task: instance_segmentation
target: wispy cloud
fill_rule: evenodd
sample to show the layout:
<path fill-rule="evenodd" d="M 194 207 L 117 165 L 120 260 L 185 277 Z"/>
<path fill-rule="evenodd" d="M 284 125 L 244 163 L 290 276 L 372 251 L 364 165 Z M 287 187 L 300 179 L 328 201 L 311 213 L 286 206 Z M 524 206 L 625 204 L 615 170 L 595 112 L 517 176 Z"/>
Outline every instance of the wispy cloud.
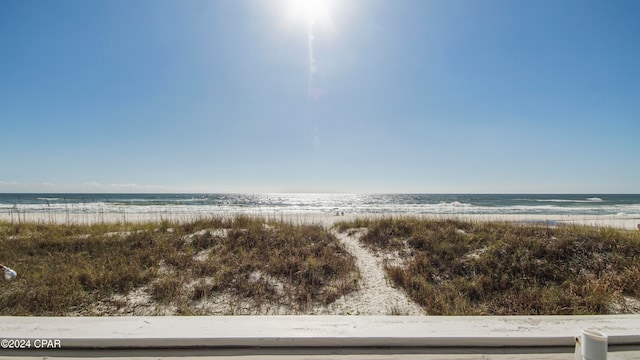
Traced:
<path fill-rule="evenodd" d="M 123 183 L 121 184 L 117 183 L 105 184 L 94 181 L 82 183 L 82 187 L 88 190 L 95 191 L 135 192 L 148 192 L 157 191 L 161 192 L 170 190 L 169 187 L 158 185 L 149 185 L 130 183 Z"/>
<path fill-rule="evenodd" d="M 0 181 L 0 188 L 9 187 L 15 187 L 19 185 L 19 183 L 18 182 L 14 182 Z"/>
<path fill-rule="evenodd" d="M 124 183 L 120 184 L 116 183 L 106 184 L 94 181 L 90 181 L 78 184 L 57 184 L 49 182 L 39 182 L 41 183 L 31 182 L 0 181 L 0 192 L 159 192 L 176 191 L 166 186 L 154 185 L 144 185 L 132 183 Z"/>

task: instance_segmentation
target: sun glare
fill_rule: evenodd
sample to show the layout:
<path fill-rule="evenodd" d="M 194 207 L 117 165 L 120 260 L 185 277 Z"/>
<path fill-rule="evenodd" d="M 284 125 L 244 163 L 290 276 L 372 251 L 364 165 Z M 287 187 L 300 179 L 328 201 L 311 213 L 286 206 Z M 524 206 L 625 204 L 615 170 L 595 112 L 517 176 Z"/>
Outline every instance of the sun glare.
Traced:
<path fill-rule="evenodd" d="M 324 11 L 325 5 L 322 0 L 302 0 L 304 4 L 306 17 L 310 21 L 315 21 L 318 16 Z"/>
<path fill-rule="evenodd" d="M 317 22 L 321 22 L 325 21 L 328 17 L 329 8 L 327 0 L 295 0 L 295 4 L 293 10 L 296 17 L 305 19 L 309 23 Z"/>

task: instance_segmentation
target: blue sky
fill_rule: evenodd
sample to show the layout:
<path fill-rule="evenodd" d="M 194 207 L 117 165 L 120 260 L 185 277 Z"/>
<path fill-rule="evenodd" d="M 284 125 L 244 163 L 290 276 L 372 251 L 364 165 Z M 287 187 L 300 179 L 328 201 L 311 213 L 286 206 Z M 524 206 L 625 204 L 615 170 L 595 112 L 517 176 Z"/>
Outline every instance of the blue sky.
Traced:
<path fill-rule="evenodd" d="M 316 70 L 310 77 L 309 17 L 301 9 L 311 0 L 121 0 L 69 1 L 6 0 L 0 3 L 0 192 L 257 192 L 640 193 L 640 1 L 352 0 L 316 0 L 311 46 Z"/>

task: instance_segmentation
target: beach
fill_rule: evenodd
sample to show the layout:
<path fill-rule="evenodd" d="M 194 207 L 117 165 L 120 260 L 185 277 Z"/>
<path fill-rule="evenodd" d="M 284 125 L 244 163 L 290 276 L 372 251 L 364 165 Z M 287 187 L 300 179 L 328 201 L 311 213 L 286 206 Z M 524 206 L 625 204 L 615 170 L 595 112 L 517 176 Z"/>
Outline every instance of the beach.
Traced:
<path fill-rule="evenodd" d="M 458 221 L 473 223 L 500 223 L 555 227 L 583 225 L 596 229 L 612 228 L 636 231 L 640 220 L 637 196 L 568 195 L 403 195 L 295 194 L 240 195 L 226 194 L 211 195 L 193 194 L 23 194 L 16 197 L 5 193 L 0 199 L 0 220 L 11 225 L 29 224 L 78 226 L 90 228 L 96 224 L 132 230 L 149 223 L 156 228 L 181 227 L 186 223 L 230 221 L 239 217 L 246 217 L 263 222 L 285 223 L 300 226 L 319 225 L 334 237 L 354 260 L 359 275 L 356 291 L 350 291 L 327 303 L 314 302 L 305 308 L 269 301 L 257 303 L 226 291 L 218 291 L 192 301 L 184 301 L 178 306 L 173 301 L 158 301 L 158 286 L 176 287 L 169 281 L 179 274 L 190 273 L 190 267 L 179 269 L 167 265 L 165 258 L 147 266 L 159 267 L 157 280 L 100 298 L 89 305 L 67 311 L 65 315 L 77 316 L 100 315 L 179 315 L 187 305 L 191 314 L 211 315 L 426 315 L 425 310 L 407 295 L 406 291 L 390 280 L 386 265 L 401 263 L 412 256 L 413 250 L 408 249 L 405 255 L 366 246 L 361 240 L 367 229 L 339 232 L 334 225 L 344 223 L 365 223 L 382 219 L 412 219 L 441 222 Z M 266 283 L 267 288 L 280 293 L 286 286 L 263 269 L 248 274 L 248 282 Z M 227 236 L 229 230 L 206 226 L 180 234 L 177 239 L 191 239 L 212 235 Z M 189 293 L 212 285 L 211 275 L 186 280 L 180 275 L 182 291 Z M 196 268 L 212 259 L 215 248 L 197 248 L 189 261 Z M 146 233 L 150 230 L 110 231 L 105 234 L 95 234 L 96 240 L 117 237 L 126 243 L 133 234 Z M 633 312 L 640 311 L 640 300 L 627 296 L 617 308 Z M 77 234 L 59 240 L 81 239 L 90 235 Z M 19 274 L 28 271 L 19 267 L 20 259 L 15 259 Z M 163 238 L 154 229 L 152 237 Z M 13 234 L 7 240 L 17 240 Z M 10 264 L 13 259 L 2 259 Z M 99 273 L 92 276 L 102 277 Z"/>
<path fill-rule="evenodd" d="M 159 282 L 179 277 L 182 285 L 171 284 L 162 286 L 179 286 L 186 293 L 198 292 L 198 287 L 205 289 L 215 280 L 211 275 L 184 278 L 183 274 L 191 273 L 191 268 L 203 266 L 217 257 L 217 247 L 206 246 L 196 247 L 186 253 L 182 251 L 145 266 L 158 267 L 158 278 L 144 284 L 100 298 L 89 305 L 62 312 L 68 316 L 112 315 L 137 316 L 180 315 L 188 305 L 190 314 L 205 315 L 426 315 L 425 310 L 389 278 L 388 265 L 401 266 L 414 256 L 414 250 L 408 248 L 400 252 L 374 248 L 361 241 L 369 228 L 356 228 L 342 232 L 335 226 L 343 223 L 374 222 L 381 219 L 404 221 L 431 221 L 446 227 L 449 222 L 454 222 L 456 236 L 472 236 L 464 229 L 474 223 L 522 225 L 553 229 L 565 225 L 587 225 L 595 235 L 601 229 L 611 228 L 629 230 L 635 229 L 640 219 L 616 215 L 582 215 L 468 214 L 462 215 L 440 214 L 419 215 L 413 214 L 338 214 L 315 213 L 250 216 L 266 233 L 258 237 L 270 236 L 271 221 L 281 224 L 290 224 L 297 228 L 312 225 L 318 225 L 333 236 L 354 260 L 358 273 L 356 291 L 348 291 L 331 301 L 323 303 L 311 301 L 310 306 L 297 307 L 267 300 L 256 302 L 226 291 L 215 291 L 203 297 L 192 295 L 193 300 L 185 300 L 182 305 L 173 303 L 170 299 L 159 302 L 157 292 Z M 54 241 L 38 235 L 42 230 L 19 230 L 26 234 L 34 233 L 37 238 L 29 241 L 69 244 L 82 240 L 90 253 L 93 241 L 101 242 L 107 239 L 116 239 L 125 245 L 147 233 L 150 241 L 178 241 L 177 248 L 192 247 L 191 242 L 208 237 L 228 238 L 230 229 L 220 228 L 214 222 L 226 221 L 232 223 L 246 214 L 230 214 L 225 217 L 199 214 L 176 214 L 158 217 L 148 214 L 103 214 L 23 213 L 0 216 L 0 221 L 6 221 L 5 232 L 12 226 L 20 226 L 15 229 L 27 229 L 32 225 L 53 226 L 50 231 L 60 232 L 54 228 L 59 224 L 90 228 L 94 224 L 120 227 L 128 230 L 93 234 L 71 233 Z M 288 287 L 264 268 L 249 273 L 246 278 L 249 283 L 265 284 L 267 291 L 281 292 Z M 612 308 L 611 312 L 640 313 L 640 301 L 632 296 L 626 296 Z M 11 259 L 3 259 L 4 263 L 14 266 L 20 275 L 16 284 L 29 275 L 28 260 L 20 252 Z M 477 259 L 486 251 L 486 247 L 472 248 L 461 257 Z M 104 272 L 98 271 L 93 275 L 80 274 L 80 281 L 85 284 L 94 284 L 90 277 L 104 277 Z M 7 235 L 5 241 L 19 241 L 31 235 Z M 190 265 L 181 268 L 170 265 L 168 261 L 176 263 L 187 261 Z M 191 229 L 194 222 L 204 224 L 192 230 L 180 230 L 183 225 Z M 82 251 L 78 256 L 91 264 L 95 260 L 83 258 Z M 235 231 L 247 232 L 246 226 Z M 534 237 L 531 241 L 548 241 Z M 37 261 L 29 266 L 42 266 Z M 134 266 L 130 270 L 134 272 L 139 268 Z M 176 261 L 176 256 L 186 259 Z M 78 245 L 66 245 L 76 249 Z M 140 226 L 147 226 L 136 230 Z"/>

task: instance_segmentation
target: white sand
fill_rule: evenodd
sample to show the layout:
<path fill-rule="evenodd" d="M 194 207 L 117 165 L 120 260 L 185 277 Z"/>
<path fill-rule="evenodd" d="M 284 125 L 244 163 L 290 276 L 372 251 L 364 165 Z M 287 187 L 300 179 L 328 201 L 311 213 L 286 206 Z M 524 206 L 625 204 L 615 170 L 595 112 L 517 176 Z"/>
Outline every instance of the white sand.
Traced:
<path fill-rule="evenodd" d="M 339 299 L 327 308 L 321 310 L 319 314 L 333 314 L 340 315 L 344 314 L 357 315 L 425 315 L 423 309 L 409 298 L 403 290 L 393 287 L 387 278 L 383 266 L 383 258 L 373 253 L 360 244 L 359 237 L 363 235 L 363 230 L 351 236 L 344 233 L 333 233 L 339 238 L 346 248 L 356 259 L 356 263 L 361 274 L 361 278 L 359 282 L 359 290 Z"/>

